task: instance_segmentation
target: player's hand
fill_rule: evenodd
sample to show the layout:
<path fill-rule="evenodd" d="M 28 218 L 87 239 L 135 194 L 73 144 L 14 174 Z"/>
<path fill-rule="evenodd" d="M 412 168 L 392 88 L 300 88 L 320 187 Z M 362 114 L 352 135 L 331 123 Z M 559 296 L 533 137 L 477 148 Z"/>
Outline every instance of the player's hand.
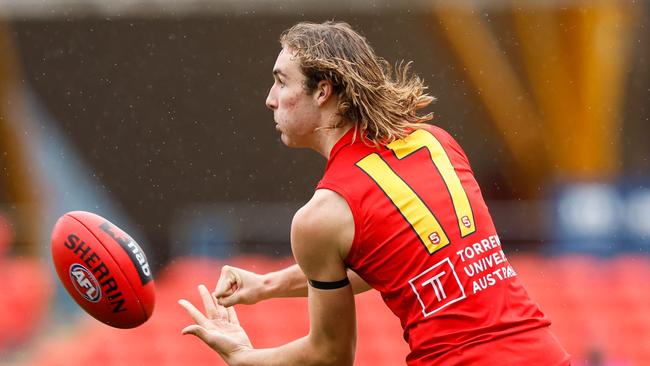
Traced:
<path fill-rule="evenodd" d="M 223 266 L 221 272 L 221 274 L 213 294 L 219 304 L 226 307 L 232 306 L 236 304 L 254 304 L 265 299 L 264 295 L 266 290 L 264 283 L 263 276 L 255 273 L 238 268 L 229 266 Z"/>
<path fill-rule="evenodd" d="M 226 308 L 216 303 L 206 287 L 203 285 L 199 285 L 199 292 L 204 305 L 205 315 L 200 311 L 190 302 L 184 299 L 177 301 L 188 313 L 196 324 L 189 325 L 182 330 L 182 335 L 191 334 L 196 336 L 221 355 L 227 363 L 232 364 L 236 360 L 238 355 L 252 349 L 251 343 L 245 331 L 240 325 L 235 311 L 233 307 Z"/>

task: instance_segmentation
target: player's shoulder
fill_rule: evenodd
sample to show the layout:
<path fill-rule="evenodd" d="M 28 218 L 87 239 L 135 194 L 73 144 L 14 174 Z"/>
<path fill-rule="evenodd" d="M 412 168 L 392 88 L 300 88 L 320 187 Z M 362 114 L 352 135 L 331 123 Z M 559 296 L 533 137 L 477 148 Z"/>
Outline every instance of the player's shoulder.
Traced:
<path fill-rule="evenodd" d="M 350 209 L 345 199 L 337 193 L 328 189 L 317 189 L 311 199 L 302 207 L 297 211 L 294 217 L 294 222 L 313 230 L 319 230 L 317 229 L 327 230 L 331 227 L 336 227 L 337 225 L 344 224 L 347 219 L 352 217 Z"/>
<path fill-rule="evenodd" d="M 294 216 L 292 224 L 292 232 L 293 242 L 298 243 L 309 241 L 311 243 L 331 244 L 343 250 L 351 244 L 354 234 L 354 220 L 350 209 L 344 198 L 337 193 L 328 189 L 317 189 L 313 197 L 302 207 L 298 210 Z"/>

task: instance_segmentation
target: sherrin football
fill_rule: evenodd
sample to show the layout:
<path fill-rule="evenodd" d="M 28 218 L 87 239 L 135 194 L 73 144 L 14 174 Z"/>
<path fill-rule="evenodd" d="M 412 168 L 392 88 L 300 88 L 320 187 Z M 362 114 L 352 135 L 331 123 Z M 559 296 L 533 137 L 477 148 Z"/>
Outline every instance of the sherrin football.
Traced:
<path fill-rule="evenodd" d="M 86 312 L 101 322 L 117 328 L 131 328 L 141 325 L 152 315 L 155 301 L 155 293 L 153 276 L 145 254 L 137 243 L 126 233 L 101 216 L 89 212 L 73 211 L 65 214 L 59 218 L 52 231 L 51 246 L 53 261 L 59 278 L 70 295 Z"/>

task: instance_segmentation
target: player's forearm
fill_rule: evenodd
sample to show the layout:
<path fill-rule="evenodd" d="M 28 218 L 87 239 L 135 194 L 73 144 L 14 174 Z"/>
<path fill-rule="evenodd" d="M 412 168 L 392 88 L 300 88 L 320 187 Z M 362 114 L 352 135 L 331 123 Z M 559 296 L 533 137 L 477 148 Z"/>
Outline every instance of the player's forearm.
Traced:
<path fill-rule="evenodd" d="M 307 296 L 307 280 L 304 274 L 298 265 L 293 265 L 279 271 L 267 273 L 264 277 L 264 287 L 267 289 L 266 298 L 292 297 L 303 297 Z"/>
<path fill-rule="evenodd" d="M 331 348 L 321 345 L 314 344 L 314 342 L 307 336 L 276 348 L 246 350 L 235 356 L 228 363 L 232 366 L 313 366 L 341 366 L 352 365 L 354 361 L 354 349 L 353 345 L 349 350 L 344 350 Z"/>
<path fill-rule="evenodd" d="M 293 265 L 279 271 L 267 273 L 264 277 L 264 284 L 267 289 L 265 298 L 294 297 L 303 297 L 307 296 L 307 279 L 298 265 Z M 362 293 L 372 288 L 353 271 L 348 270 L 347 274 L 355 294 Z"/>

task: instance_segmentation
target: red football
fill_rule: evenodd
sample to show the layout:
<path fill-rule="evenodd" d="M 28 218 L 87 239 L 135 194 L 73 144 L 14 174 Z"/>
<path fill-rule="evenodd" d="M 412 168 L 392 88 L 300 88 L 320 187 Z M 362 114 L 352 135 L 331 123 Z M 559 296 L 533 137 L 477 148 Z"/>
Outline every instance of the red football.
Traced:
<path fill-rule="evenodd" d="M 145 255 L 139 245 L 126 233 L 102 217 L 89 212 L 73 211 L 61 216 L 52 230 L 51 247 L 54 265 L 60 280 L 73 298 L 85 311 L 98 320 L 116 328 L 132 328 L 142 324 L 152 315 L 155 301 L 155 292 L 153 276 Z"/>

